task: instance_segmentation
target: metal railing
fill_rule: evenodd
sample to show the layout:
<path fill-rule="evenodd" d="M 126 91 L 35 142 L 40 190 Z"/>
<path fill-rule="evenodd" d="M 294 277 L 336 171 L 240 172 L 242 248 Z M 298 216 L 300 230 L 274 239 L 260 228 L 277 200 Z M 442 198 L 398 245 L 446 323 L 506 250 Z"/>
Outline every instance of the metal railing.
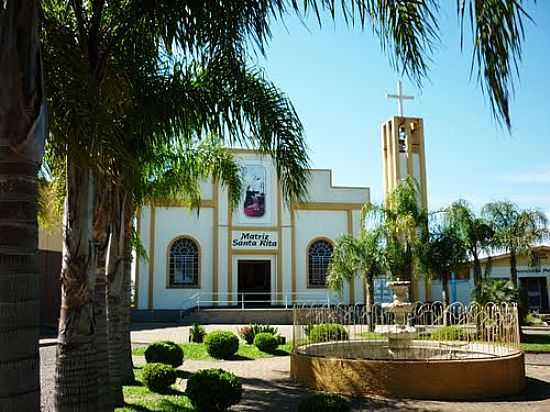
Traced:
<path fill-rule="evenodd" d="M 370 311 L 363 306 L 327 305 L 313 305 L 301 304 L 294 307 L 293 335 L 292 339 L 294 350 L 316 356 L 369 359 L 455 359 L 496 357 L 516 353 L 519 348 L 519 324 L 516 304 L 493 304 L 481 305 L 474 303 L 467 305 L 458 302 L 447 306 L 440 302 L 427 304 L 417 303 L 412 313 L 408 316 L 406 327 L 409 341 L 399 342 L 400 336 L 380 332 L 398 329 L 386 325 L 394 325 L 394 315 L 386 310 L 380 305 L 373 305 Z"/>
<path fill-rule="evenodd" d="M 298 302 L 311 305 L 332 305 L 339 304 L 340 300 L 337 294 L 329 292 L 307 292 L 285 292 L 281 293 L 275 292 L 240 292 L 224 293 L 198 292 L 183 300 L 179 310 L 200 310 L 206 307 L 213 307 L 218 306 L 225 307 L 229 306 L 243 309 L 254 308 L 260 306 L 274 306 L 283 307 L 286 309 L 292 308 Z"/>

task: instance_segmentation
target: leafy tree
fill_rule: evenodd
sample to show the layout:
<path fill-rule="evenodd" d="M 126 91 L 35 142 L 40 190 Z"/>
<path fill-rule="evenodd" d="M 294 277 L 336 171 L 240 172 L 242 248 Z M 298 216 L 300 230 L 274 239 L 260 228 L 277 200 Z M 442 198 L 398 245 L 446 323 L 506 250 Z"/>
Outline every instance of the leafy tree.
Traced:
<path fill-rule="evenodd" d="M 494 232 L 489 223 L 482 217 L 475 214 L 466 201 L 462 200 L 458 200 L 446 209 L 446 224 L 450 225 L 468 251 L 469 257 L 473 260 L 474 282 L 475 289 L 479 289 L 482 279 L 482 271 L 480 261 L 480 254 L 489 251 L 494 234 Z"/>
<path fill-rule="evenodd" d="M 502 250 L 510 254 L 510 262 L 511 280 L 515 288 L 518 288 L 517 255 L 527 255 L 532 256 L 533 248 L 548 236 L 547 219 L 544 213 L 540 211 L 527 209 L 523 210 L 513 203 L 508 201 L 490 202 L 484 206 L 481 213 L 490 224 L 494 232 L 492 244 L 493 248 L 498 250 Z"/>

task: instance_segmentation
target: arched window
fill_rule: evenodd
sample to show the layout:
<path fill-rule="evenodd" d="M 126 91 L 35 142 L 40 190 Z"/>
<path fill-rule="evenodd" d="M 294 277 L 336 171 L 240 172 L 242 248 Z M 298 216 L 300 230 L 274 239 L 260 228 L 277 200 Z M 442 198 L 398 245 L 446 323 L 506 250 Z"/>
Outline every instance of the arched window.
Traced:
<path fill-rule="evenodd" d="M 196 242 L 189 238 L 179 238 L 171 244 L 169 252 L 169 260 L 168 264 L 169 270 L 169 287 L 199 287 L 199 248 Z"/>
<path fill-rule="evenodd" d="M 329 241 L 320 239 L 313 242 L 310 246 L 308 252 L 308 287 L 326 287 L 326 280 L 328 269 L 333 252 L 333 246 Z"/>

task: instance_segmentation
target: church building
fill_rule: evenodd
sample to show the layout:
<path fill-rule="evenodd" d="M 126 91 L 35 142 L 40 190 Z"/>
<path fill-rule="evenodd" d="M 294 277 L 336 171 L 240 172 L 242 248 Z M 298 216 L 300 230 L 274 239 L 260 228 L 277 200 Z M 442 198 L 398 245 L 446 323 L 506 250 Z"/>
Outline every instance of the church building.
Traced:
<path fill-rule="evenodd" d="M 252 150 L 233 150 L 234 155 L 240 164 L 243 175 L 243 197 L 237 208 L 233 210 L 229 207 L 227 190 L 212 181 L 203 185 L 201 206 L 199 212 L 176 202 L 144 207 L 141 211 L 138 222 L 138 232 L 148 255 L 147 259 L 141 258 L 136 266 L 136 296 L 138 309 L 179 310 L 197 306 L 264 304 L 286 306 L 298 302 L 333 302 L 354 303 L 364 301 L 364 290 L 359 280 L 345 285 L 342 295 L 329 292 L 325 285 L 327 270 L 335 240 L 341 235 L 358 233 L 360 226 L 360 212 L 363 205 L 370 200 L 369 187 L 342 187 L 332 185 L 332 170 L 311 170 L 308 198 L 306 202 L 289 205 L 284 202 L 274 163 L 271 158 Z"/>
<path fill-rule="evenodd" d="M 335 240 L 343 234 L 358 234 L 360 227 L 362 205 L 370 201 L 369 187 L 344 187 L 332 185 L 332 170 L 316 169 L 310 170 L 310 183 L 307 202 L 286 204 L 281 195 L 281 187 L 273 160 L 269 157 L 252 150 L 234 149 L 233 153 L 241 166 L 244 184 L 241 202 L 235 210 L 229 207 L 227 191 L 216 182 L 206 182 L 202 188 L 202 200 L 199 212 L 177 202 L 151 205 L 141 209 L 138 219 L 138 232 L 148 256 L 137 261 L 135 273 L 136 305 L 137 310 L 183 310 L 194 307 L 265 305 L 287 307 L 295 303 L 364 303 L 365 294 L 364 286 L 359 278 L 344 285 L 343 293 L 338 294 L 326 288 L 325 282 Z M 421 118 L 403 117 L 401 108 L 402 100 L 411 98 L 402 94 L 399 85 L 397 98 L 400 104 L 400 116 L 394 116 L 382 126 L 381 134 L 385 193 L 389 192 L 403 179 L 412 176 L 419 182 L 421 203 L 427 208 L 427 196 L 423 122 Z M 430 299 L 431 286 L 422 280 L 411 290 L 413 299 Z"/>

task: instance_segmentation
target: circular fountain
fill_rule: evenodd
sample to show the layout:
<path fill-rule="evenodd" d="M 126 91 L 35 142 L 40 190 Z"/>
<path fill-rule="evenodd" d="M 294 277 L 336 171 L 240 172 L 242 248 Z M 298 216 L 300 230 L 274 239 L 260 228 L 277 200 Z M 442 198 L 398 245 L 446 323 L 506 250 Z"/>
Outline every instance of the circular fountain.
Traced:
<path fill-rule="evenodd" d="M 524 355 L 519 349 L 519 329 L 516 306 L 511 304 L 481 306 L 476 304 L 468 306 L 457 304 L 446 306 L 440 303 L 422 305 L 409 302 L 407 298 L 410 282 L 398 280 L 387 284 L 394 292 L 393 302 L 367 310 L 355 307 L 295 307 L 294 338 L 295 348 L 291 356 L 291 375 L 298 382 L 318 390 L 356 395 L 375 395 L 424 399 L 479 399 L 515 394 L 521 391 L 525 384 Z M 309 335 L 312 329 L 326 324 L 341 324 L 347 332 L 313 339 Z"/>

